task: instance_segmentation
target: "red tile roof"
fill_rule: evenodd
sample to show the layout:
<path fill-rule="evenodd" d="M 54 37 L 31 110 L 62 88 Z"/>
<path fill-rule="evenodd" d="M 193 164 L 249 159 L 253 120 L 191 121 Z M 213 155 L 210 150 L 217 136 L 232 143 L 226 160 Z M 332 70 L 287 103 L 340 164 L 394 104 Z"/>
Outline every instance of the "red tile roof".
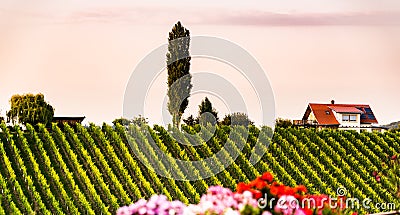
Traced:
<path fill-rule="evenodd" d="M 339 113 L 361 113 L 361 123 L 372 123 L 377 124 L 378 122 L 375 117 L 369 105 L 359 104 L 322 104 L 310 103 L 308 107 L 306 112 L 303 117 L 303 120 L 306 120 L 312 111 L 319 125 L 337 125 L 341 124 L 337 121 L 335 116 L 332 111 L 333 110 Z"/>
<path fill-rule="evenodd" d="M 311 104 L 310 102 L 309 107 L 312 112 L 313 112 L 315 117 L 316 117 L 318 124 L 323 125 L 338 125 L 340 124 L 336 119 L 331 109 L 325 104 Z"/>

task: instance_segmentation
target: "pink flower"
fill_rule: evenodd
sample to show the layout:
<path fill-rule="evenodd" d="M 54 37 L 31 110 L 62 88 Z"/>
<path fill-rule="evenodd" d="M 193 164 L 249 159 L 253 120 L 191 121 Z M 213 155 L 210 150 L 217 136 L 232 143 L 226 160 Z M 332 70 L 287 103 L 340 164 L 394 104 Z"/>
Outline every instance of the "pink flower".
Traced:
<path fill-rule="evenodd" d="M 129 207 L 128 206 L 124 206 L 120 208 L 119 208 L 116 213 L 118 215 L 131 215 L 132 213 Z"/>
<path fill-rule="evenodd" d="M 244 191 L 242 195 L 243 195 L 244 198 L 248 199 L 252 198 L 252 193 L 249 191 Z"/>
<path fill-rule="evenodd" d="M 142 215 L 146 214 L 147 210 L 146 207 L 142 207 L 138 209 L 138 214 Z"/>
<path fill-rule="evenodd" d="M 202 196 L 198 205 L 190 205 L 185 209 L 184 214 L 222 214 L 226 213 L 235 214 L 239 213 L 246 205 L 250 205 L 257 208 L 257 200 L 253 198 L 252 193 L 248 191 L 243 194 L 233 193 L 230 189 L 219 186 L 210 186 L 206 194 Z"/>
<path fill-rule="evenodd" d="M 285 215 L 292 215 L 294 211 L 294 210 L 299 208 L 298 200 L 293 196 L 283 195 L 277 202 L 277 204 L 274 209 L 275 212 L 284 214 Z"/>
<path fill-rule="evenodd" d="M 297 209 L 294 214 L 295 215 L 306 215 L 306 213 L 301 209 Z"/>
<path fill-rule="evenodd" d="M 198 205 L 190 204 L 189 206 L 185 208 L 183 214 L 187 215 L 191 215 L 200 214 L 202 213 L 202 208 Z"/>
<path fill-rule="evenodd" d="M 224 215 L 240 215 L 240 212 L 236 210 L 231 209 L 233 208 L 228 208 L 224 213 Z"/>

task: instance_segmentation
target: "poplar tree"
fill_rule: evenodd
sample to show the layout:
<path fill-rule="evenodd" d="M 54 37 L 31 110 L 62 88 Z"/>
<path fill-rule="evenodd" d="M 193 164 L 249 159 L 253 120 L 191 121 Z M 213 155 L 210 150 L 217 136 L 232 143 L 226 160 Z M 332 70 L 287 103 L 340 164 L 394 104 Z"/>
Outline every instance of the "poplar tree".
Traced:
<path fill-rule="evenodd" d="M 182 26 L 182 24 L 178 21 L 174 26 L 169 34 L 168 41 L 168 51 L 166 55 L 167 62 L 168 80 L 168 95 L 169 99 L 168 104 L 168 110 L 172 116 L 173 126 L 180 128 L 179 127 L 182 115 L 187 107 L 189 102 L 188 100 L 192 86 L 191 81 L 191 74 L 189 73 L 190 67 L 190 62 L 191 58 L 189 54 L 190 38 L 190 34 L 189 30 Z"/>

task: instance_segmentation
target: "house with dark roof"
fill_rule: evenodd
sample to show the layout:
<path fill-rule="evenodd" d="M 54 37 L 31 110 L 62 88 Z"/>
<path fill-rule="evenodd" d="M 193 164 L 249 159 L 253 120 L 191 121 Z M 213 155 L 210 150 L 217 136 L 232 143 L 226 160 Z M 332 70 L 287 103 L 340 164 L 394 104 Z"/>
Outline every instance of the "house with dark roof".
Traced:
<path fill-rule="evenodd" d="M 297 126 L 309 127 L 324 128 L 336 128 L 342 130 L 370 131 L 382 131 L 382 127 L 378 126 L 378 122 L 370 106 L 365 104 L 337 104 L 333 101 L 329 104 L 325 104 L 309 103 L 305 112 L 303 116 L 302 120 L 294 120 L 293 124 Z"/>

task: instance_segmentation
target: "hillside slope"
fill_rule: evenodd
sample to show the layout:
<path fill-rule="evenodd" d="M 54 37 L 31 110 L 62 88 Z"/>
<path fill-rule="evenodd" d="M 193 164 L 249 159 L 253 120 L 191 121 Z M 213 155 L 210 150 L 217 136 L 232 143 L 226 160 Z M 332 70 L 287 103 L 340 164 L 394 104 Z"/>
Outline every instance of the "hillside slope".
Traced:
<path fill-rule="evenodd" d="M 384 126 L 385 127 L 389 129 L 399 129 L 400 127 L 400 121 L 396 121 L 398 122 L 393 122 Z"/>
<path fill-rule="evenodd" d="M 26 132 L 17 128 L 9 129 L 2 123 L 0 134 L 0 207 L 0 214 L 13 214 L 20 213 L 29 214 L 34 211 L 38 214 L 114 214 L 118 207 L 129 204 L 141 198 L 147 198 L 156 193 L 165 195 L 172 199 L 178 199 L 186 203 L 196 203 L 209 186 L 218 184 L 234 189 L 237 182 L 243 181 L 247 182 L 266 171 L 273 173 L 280 182 L 293 186 L 303 184 L 313 193 L 324 193 L 335 196 L 337 188 L 346 187 L 349 196 L 355 197 L 361 200 L 367 198 L 373 199 L 369 211 L 381 211 L 373 206 L 376 203 L 394 203 L 400 206 L 400 202 L 388 190 L 390 186 L 383 175 L 380 183 L 376 181 L 372 173 L 381 170 L 382 160 L 400 151 L 400 132 L 389 132 L 384 134 L 326 130 L 318 132 L 312 130 L 276 129 L 273 140 L 260 162 L 253 167 L 248 161 L 260 131 L 253 127 L 240 155 L 233 164 L 215 176 L 199 181 L 177 181 L 156 175 L 154 171 L 149 170 L 139 159 L 152 159 L 147 162 L 161 160 L 151 151 L 139 151 L 140 144 L 148 144 L 148 137 L 140 129 L 135 127 L 128 138 L 125 134 L 125 128 L 121 126 L 113 127 L 106 125 L 100 127 L 92 125 L 88 128 L 78 125 L 75 129 L 68 126 L 61 128 L 54 125 L 50 131 L 42 126 L 35 129 L 28 125 Z M 244 138 L 228 139 L 229 128 L 218 128 L 215 137 L 205 143 L 200 136 L 181 138 L 184 140 L 197 142 L 197 146 L 177 144 L 163 127 L 155 126 L 150 133 L 160 148 L 174 157 L 183 160 L 199 160 L 220 151 L 224 143 L 232 144 L 236 141 L 244 141 Z M 155 169 L 163 169 L 167 172 L 176 171 L 181 175 L 196 174 L 200 171 L 210 172 L 210 167 L 204 166 L 191 167 L 193 171 L 179 170 L 179 164 L 172 162 L 169 170 L 164 162 L 157 162 Z M 215 160 L 215 165 L 221 165 L 231 157 L 226 150 L 222 160 Z M 241 132 L 235 132 L 236 137 L 241 136 Z"/>

